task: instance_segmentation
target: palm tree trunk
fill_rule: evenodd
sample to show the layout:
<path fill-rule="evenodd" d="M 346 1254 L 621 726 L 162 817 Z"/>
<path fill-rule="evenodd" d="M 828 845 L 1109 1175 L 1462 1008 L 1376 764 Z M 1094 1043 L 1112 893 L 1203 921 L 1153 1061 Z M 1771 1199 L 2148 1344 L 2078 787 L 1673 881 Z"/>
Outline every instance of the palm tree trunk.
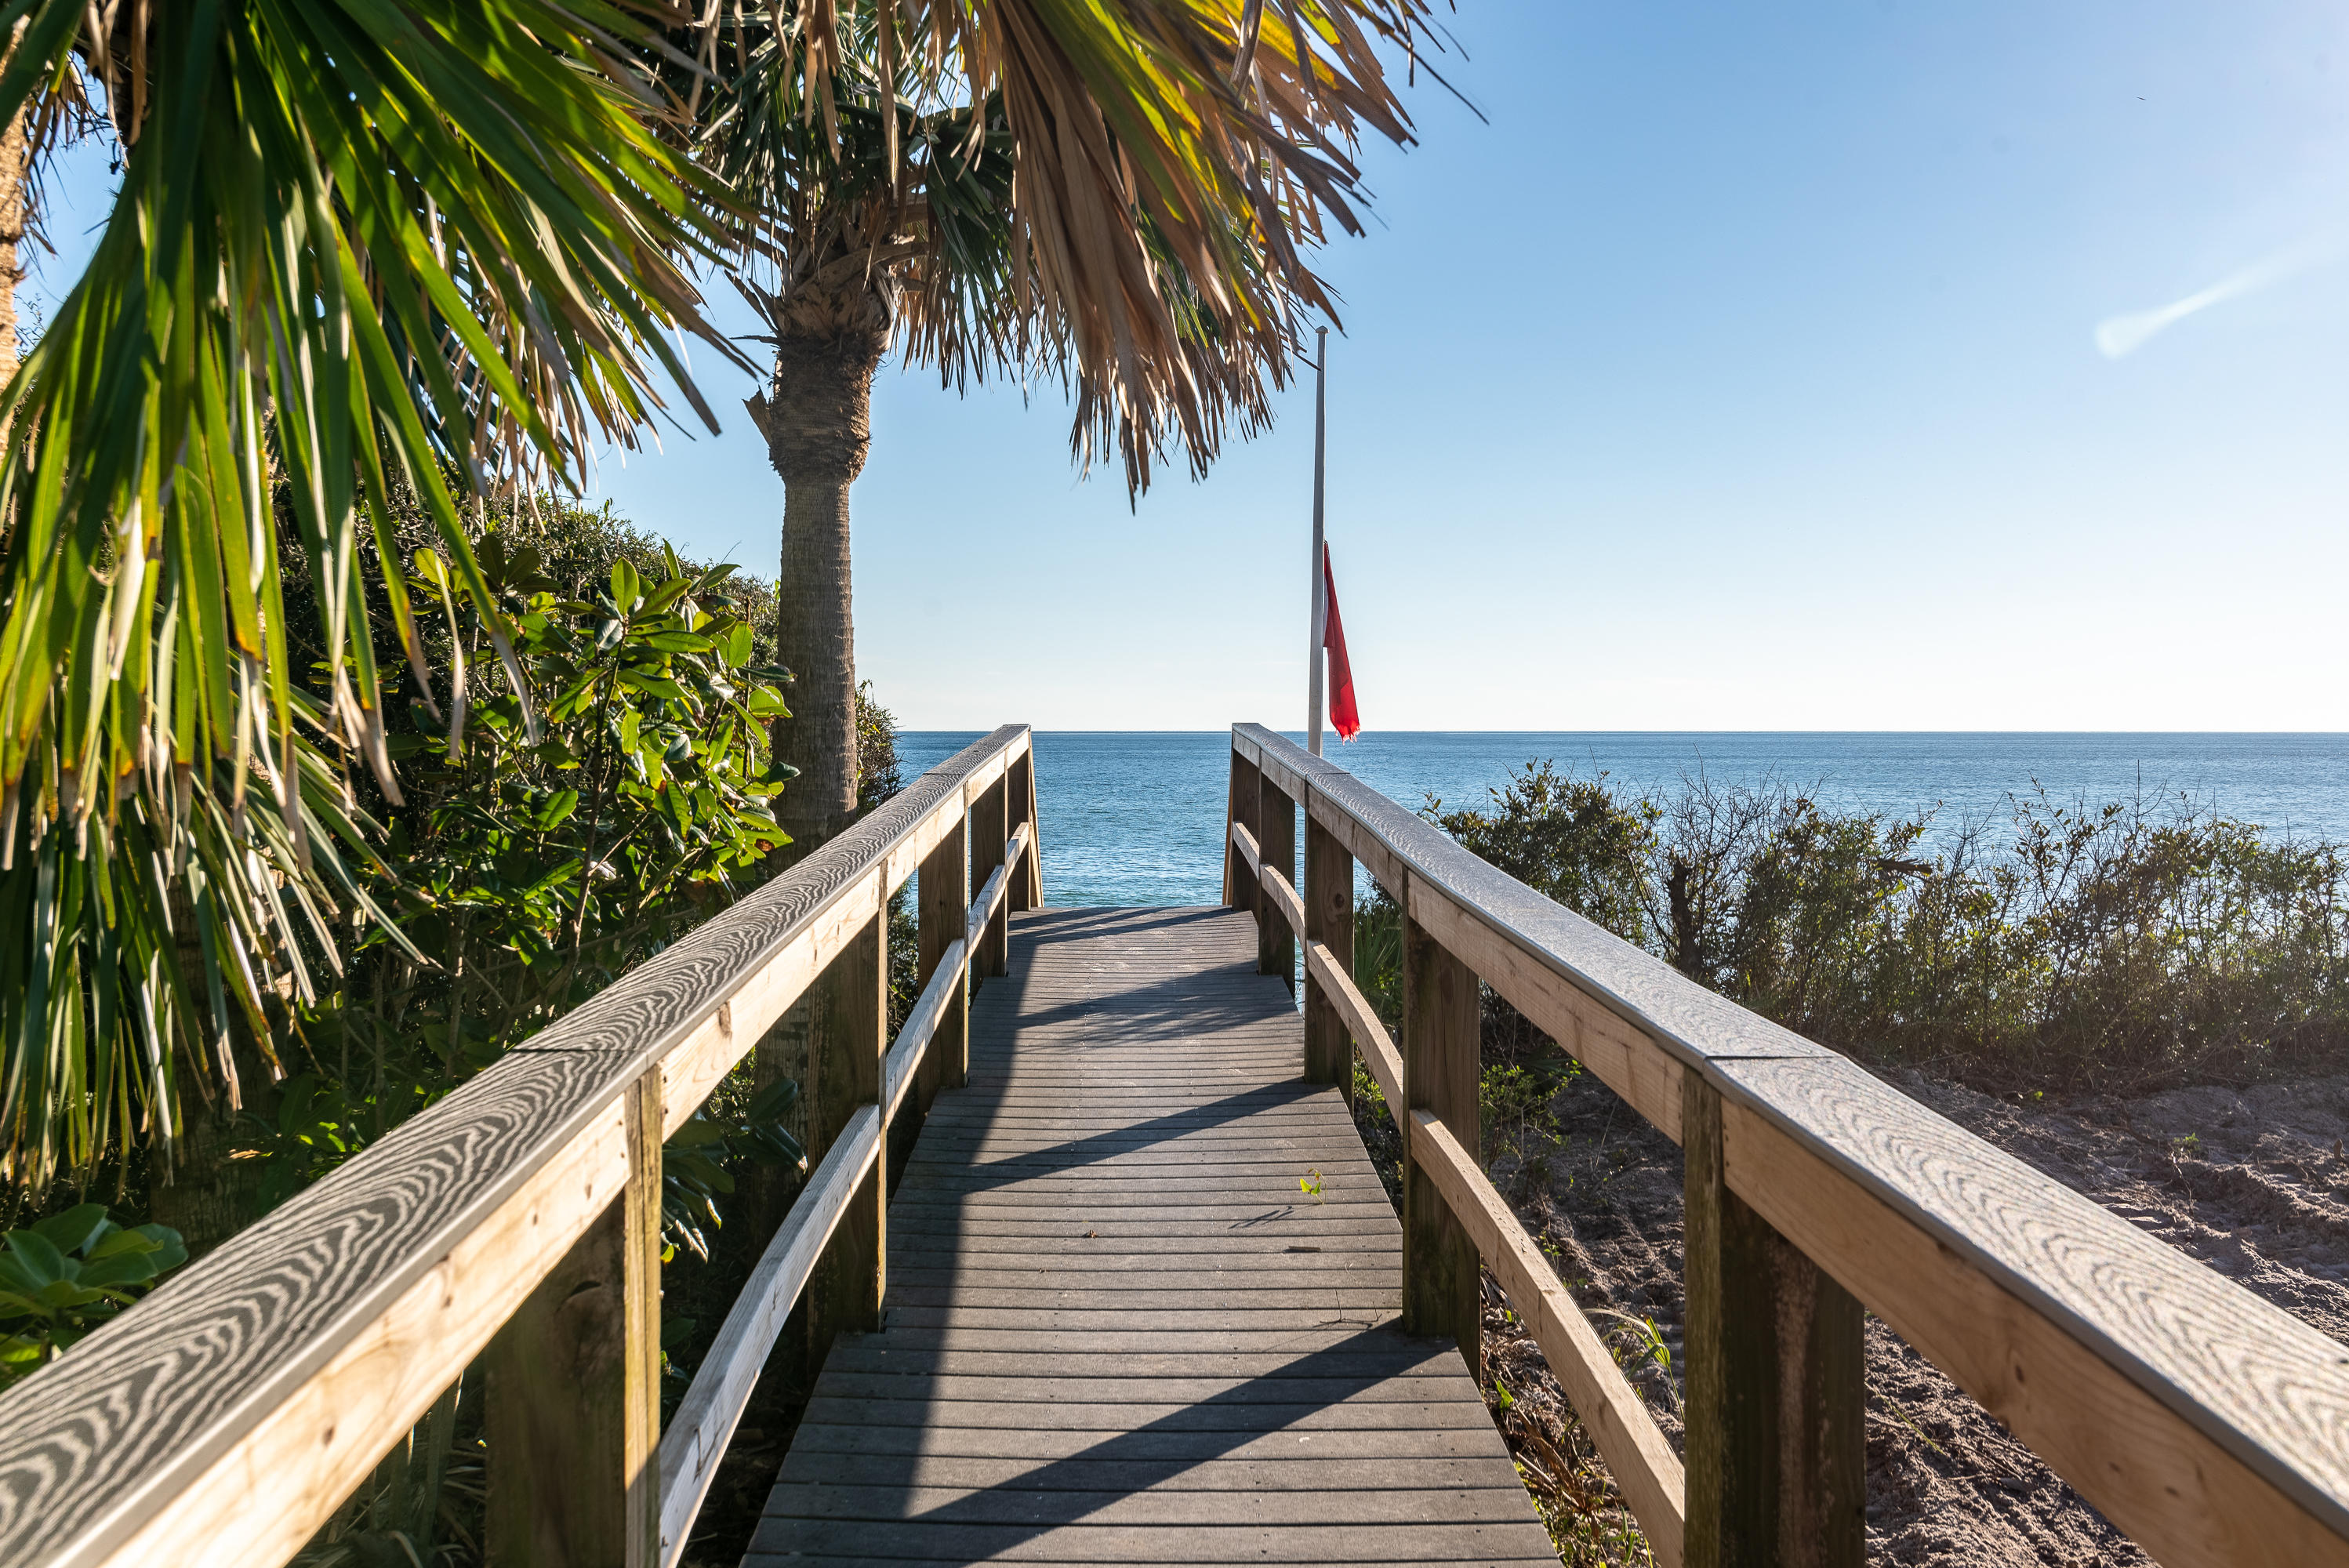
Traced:
<path fill-rule="evenodd" d="M 775 756 L 801 770 L 780 798 L 780 820 L 795 841 L 790 858 L 796 859 L 846 827 L 856 809 L 858 769 L 851 567 L 850 487 L 861 470 L 869 447 L 870 384 L 886 344 L 885 329 L 877 325 L 822 336 L 784 335 L 779 344 L 772 387 L 746 405 L 769 445 L 771 462 L 787 487 L 776 610 L 779 657 L 797 678 L 786 691 L 792 715 L 775 723 Z"/>
<path fill-rule="evenodd" d="M 784 865 L 793 863 L 848 825 L 856 809 L 859 769 L 852 594 L 850 487 L 863 468 L 869 446 L 870 384 L 887 343 L 886 306 L 867 294 L 816 302 L 842 329 L 795 333 L 780 322 L 775 373 L 769 389 L 745 405 L 769 445 L 771 460 L 785 486 L 785 508 L 777 594 L 778 655 L 796 679 L 786 690 L 792 716 L 775 721 L 771 737 L 775 758 L 801 769 L 778 799 L 778 820 L 794 841 L 780 853 Z M 820 1053 L 812 1048 L 823 1005 L 820 986 L 794 1005 L 757 1047 L 753 1076 L 761 1088 L 787 1076 L 801 1083 L 802 1128 L 818 1097 L 812 1072 Z M 753 1234 L 764 1236 L 781 1217 L 790 1179 L 781 1171 L 750 1172 L 741 1196 Z M 825 1152 L 812 1138 L 805 1141 L 812 1162 Z"/>
<path fill-rule="evenodd" d="M 22 245 L 29 222 L 27 179 L 29 153 L 26 113 L 21 110 L 0 129 L 0 385 L 14 376 L 19 363 L 17 288 L 24 275 Z M 20 20 L 0 62 L 14 57 L 16 39 L 21 39 L 27 24 Z"/>

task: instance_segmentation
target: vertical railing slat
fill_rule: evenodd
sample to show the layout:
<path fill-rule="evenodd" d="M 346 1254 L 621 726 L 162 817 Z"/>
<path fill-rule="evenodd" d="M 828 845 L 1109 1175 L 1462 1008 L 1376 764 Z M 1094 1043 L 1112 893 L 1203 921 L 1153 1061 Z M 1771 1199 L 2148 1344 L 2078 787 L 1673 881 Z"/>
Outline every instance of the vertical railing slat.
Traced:
<path fill-rule="evenodd" d="M 1255 828 L 1262 867 L 1293 888 L 1296 882 L 1296 830 L 1297 803 L 1268 776 L 1260 775 Z M 1258 923 L 1258 973 L 1276 975 L 1294 987 L 1296 957 L 1295 937 L 1287 920 L 1275 912 L 1266 911 Z"/>
<path fill-rule="evenodd" d="M 1403 892 L 1403 1014 L 1401 1050 L 1408 1109 L 1427 1109 L 1445 1125 L 1471 1158 L 1480 1158 L 1479 1104 L 1479 987 L 1475 975 L 1410 915 L 1407 889 Z M 1481 1285 L 1478 1252 L 1429 1175 L 1406 1143 L 1403 1160 L 1403 1323 L 1408 1333 L 1454 1338 L 1473 1375 L 1481 1376 Z"/>
<path fill-rule="evenodd" d="M 630 1174 L 608 1208 L 501 1330 L 486 1354 L 489 1463 L 485 1554 L 496 1568 L 558 1562 L 584 1568 L 649 1568 L 658 1561 L 659 1312 L 662 1109 L 658 1068 L 632 1083 L 623 1097 Z"/>
<path fill-rule="evenodd" d="M 968 905 L 974 891 L 970 883 L 968 815 L 960 819 L 920 865 L 917 874 L 919 982 L 926 986 L 949 945 L 967 937 Z M 925 1110 L 938 1088 L 961 1088 L 968 1080 L 968 973 L 938 1025 L 924 1059 L 917 1100 Z"/>
<path fill-rule="evenodd" d="M 657 1451 L 661 1428 L 660 1402 L 664 1106 L 662 1072 L 657 1066 L 638 1078 L 626 1096 L 626 1130 L 631 1176 L 623 1196 L 624 1383 L 622 1403 L 625 1511 L 622 1560 L 627 1568 L 652 1568 L 660 1562 L 659 1475 Z"/>
<path fill-rule="evenodd" d="M 1006 901 L 1007 914 L 1037 908 L 1041 901 L 1039 844 L 1032 747 L 1012 761 L 1007 771 L 1007 841 L 1023 825 L 1029 829 L 1028 846 L 1019 864 L 1011 868 Z"/>
<path fill-rule="evenodd" d="M 1008 772 L 983 789 L 972 803 L 969 818 L 970 882 L 974 896 L 998 867 L 1004 865 L 1007 842 L 1010 833 Z M 1009 898 L 998 902 L 985 929 L 969 936 L 975 953 L 974 975 L 984 979 L 1007 974 Z"/>
<path fill-rule="evenodd" d="M 1225 872 L 1223 903 L 1226 906 L 1255 911 L 1258 902 L 1255 873 L 1248 869 L 1232 841 L 1231 828 L 1236 824 L 1246 827 L 1252 837 L 1256 835 L 1258 779 L 1258 769 L 1235 748 L 1231 752 L 1226 820 L 1224 846 Z"/>
<path fill-rule="evenodd" d="M 1309 786 L 1305 802 L 1304 905 L 1307 940 L 1324 944 L 1339 970 L 1350 977 L 1353 971 L 1353 934 L 1354 861 L 1341 842 L 1312 816 L 1312 792 Z M 1336 1082 L 1350 1101 L 1352 1094 L 1352 1041 L 1346 1024 L 1309 972 L 1305 983 L 1305 1075 L 1309 1082 Z"/>
<path fill-rule="evenodd" d="M 886 908 L 877 906 L 833 960 L 814 986 L 821 998 L 812 1023 L 810 1066 L 817 1094 L 809 1114 L 811 1160 L 822 1158 L 860 1108 L 881 1101 L 886 1044 Z M 886 1161 L 877 1159 L 857 1189 L 808 1287 L 808 1369 L 814 1373 L 838 1333 L 877 1331 L 885 1286 Z"/>
<path fill-rule="evenodd" d="M 1683 1085 L 1687 1568 L 1859 1568 L 1865 1561 L 1865 1342 L 1860 1304 L 1728 1189 L 1724 1176 L 1720 1093 L 1699 1074 L 1690 1073 Z"/>

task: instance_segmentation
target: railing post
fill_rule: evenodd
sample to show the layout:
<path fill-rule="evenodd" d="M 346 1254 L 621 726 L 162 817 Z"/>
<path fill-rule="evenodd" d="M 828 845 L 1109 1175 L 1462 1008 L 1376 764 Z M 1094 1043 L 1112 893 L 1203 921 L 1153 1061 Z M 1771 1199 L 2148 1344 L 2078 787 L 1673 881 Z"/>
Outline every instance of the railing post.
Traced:
<path fill-rule="evenodd" d="M 887 1040 L 886 912 L 885 902 L 844 945 L 815 984 L 821 999 L 812 1021 L 809 1071 L 815 1091 L 808 1118 L 812 1164 L 839 1138 L 855 1111 L 880 1099 Z M 885 1286 L 886 1158 L 877 1158 L 849 1204 L 807 1287 L 810 1372 L 816 1370 L 838 1333 L 877 1331 Z"/>
<path fill-rule="evenodd" d="M 1725 1182 L 1720 1093 L 1693 1069 L 1683 1079 L 1687 1568 L 1859 1568 L 1865 1561 L 1865 1345 L 1863 1312 L 1856 1299 L 1732 1192 Z"/>
<path fill-rule="evenodd" d="M 999 778 L 973 800 L 969 817 L 970 880 L 973 898 L 996 869 L 1004 864 L 1006 845 L 1011 830 L 1008 805 L 1008 775 Z M 977 976 L 984 978 L 1008 974 L 1008 917 L 1009 899 L 999 903 L 984 930 L 969 934 Z"/>
<path fill-rule="evenodd" d="M 917 873 L 919 954 L 917 984 L 926 986 L 950 944 L 966 937 L 968 903 L 974 894 L 969 877 L 968 817 L 958 817 L 950 830 L 921 864 Z M 920 1069 L 919 1102 L 925 1111 L 937 1088 L 964 1087 L 968 1077 L 968 965 L 965 962 L 963 977 L 939 1022 Z"/>
<path fill-rule="evenodd" d="M 1224 852 L 1225 871 L 1223 903 L 1229 907 L 1255 910 L 1258 901 L 1256 882 L 1232 841 L 1231 827 L 1236 823 L 1247 827 L 1253 836 L 1257 830 L 1259 769 L 1240 754 L 1236 746 L 1232 751 Z"/>
<path fill-rule="evenodd" d="M 581 1568 L 652 1568 L 658 1561 L 659 1317 L 662 1110 L 660 1069 L 656 1066 L 628 1088 L 622 1099 L 631 1173 L 619 1195 L 493 1339 L 487 1356 L 489 1476 L 485 1547 L 493 1568 L 562 1562 Z"/>
<path fill-rule="evenodd" d="M 1262 865 L 1293 888 L 1296 882 L 1296 802 L 1267 777 L 1260 777 L 1256 828 Z M 1294 988 L 1296 968 L 1296 938 L 1287 920 L 1278 908 L 1258 906 L 1258 973 L 1276 975 Z"/>
<path fill-rule="evenodd" d="M 1426 1109 L 1441 1120 L 1472 1158 L 1479 1158 L 1479 990 L 1476 976 L 1410 915 L 1408 886 L 1403 893 L 1403 1015 L 1401 1050 L 1408 1109 Z M 1404 1253 L 1402 1261 L 1403 1326 L 1408 1333 L 1455 1339 L 1472 1374 L 1481 1376 L 1481 1284 L 1476 1246 L 1448 1207 L 1437 1185 L 1407 1147 L 1402 1164 Z"/>
<path fill-rule="evenodd" d="M 1340 972 L 1352 975 L 1354 863 L 1350 853 L 1313 815 L 1314 792 L 1309 785 L 1304 808 L 1306 844 L 1303 901 L 1307 939 L 1321 943 Z M 1352 1094 L 1352 1047 L 1350 1031 L 1309 970 L 1305 985 L 1305 1076 L 1309 1082 L 1336 1082 L 1350 1101 Z"/>
<path fill-rule="evenodd" d="M 1037 818 L 1032 744 L 1030 748 L 1010 764 L 1007 771 L 1008 839 L 1024 824 L 1030 830 L 1029 846 L 1019 864 L 1011 868 L 1007 891 L 1007 912 L 1022 912 L 1038 907 L 1041 903 L 1040 830 Z"/>

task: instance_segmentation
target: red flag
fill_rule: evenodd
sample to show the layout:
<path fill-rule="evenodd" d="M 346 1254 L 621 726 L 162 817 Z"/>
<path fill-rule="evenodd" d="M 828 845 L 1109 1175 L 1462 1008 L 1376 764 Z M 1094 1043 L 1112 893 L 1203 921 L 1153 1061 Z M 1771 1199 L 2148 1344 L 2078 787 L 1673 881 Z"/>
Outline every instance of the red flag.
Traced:
<path fill-rule="evenodd" d="M 1325 542 L 1323 567 L 1326 613 L 1322 644 L 1328 654 L 1329 699 L 1330 719 L 1341 740 L 1350 740 L 1361 730 L 1335 588 L 1330 553 Z"/>

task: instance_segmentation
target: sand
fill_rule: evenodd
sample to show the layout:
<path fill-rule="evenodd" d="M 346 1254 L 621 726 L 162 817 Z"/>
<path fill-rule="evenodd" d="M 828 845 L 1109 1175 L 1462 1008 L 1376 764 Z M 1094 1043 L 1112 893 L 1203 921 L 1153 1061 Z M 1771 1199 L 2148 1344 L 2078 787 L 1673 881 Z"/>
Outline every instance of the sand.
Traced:
<path fill-rule="evenodd" d="M 2239 1089 L 2202 1087 L 2130 1099 L 2004 1101 L 1913 1073 L 1889 1073 L 1888 1082 L 2336 1338 L 2349 1340 L 2349 1077 Z M 1868 1533 L 1871 1562 L 1990 1568 L 2148 1563 L 2149 1560 L 1940 1373 L 1872 1317 L 1868 1324 Z M 1670 1359 L 1638 1346 L 1646 1331 L 1600 1315 L 1628 1359 L 1627 1369 L 1677 1447 L 1682 1329 L 1682 1172 L 1679 1150 L 1592 1078 L 1578 1074 L 1551 1101 L 1562 1143 L 1534 1134 L 1521 1155 L 1487 1135 L 1495 1178 L 1588 1312 L 1649 1321 Z M 1559 1470 L 1588 1472 L 1588 1455 L 1538 1354 L 1487 1283 L 1488 1377 L 1497 1418 L 1521 1455 L 1537 1496 L 1582 1524 L 1574 1555 L 1587 1562 L 1634 1561 L 1605 1539 L 1622 1516 L 1598 1490 Z"/>

